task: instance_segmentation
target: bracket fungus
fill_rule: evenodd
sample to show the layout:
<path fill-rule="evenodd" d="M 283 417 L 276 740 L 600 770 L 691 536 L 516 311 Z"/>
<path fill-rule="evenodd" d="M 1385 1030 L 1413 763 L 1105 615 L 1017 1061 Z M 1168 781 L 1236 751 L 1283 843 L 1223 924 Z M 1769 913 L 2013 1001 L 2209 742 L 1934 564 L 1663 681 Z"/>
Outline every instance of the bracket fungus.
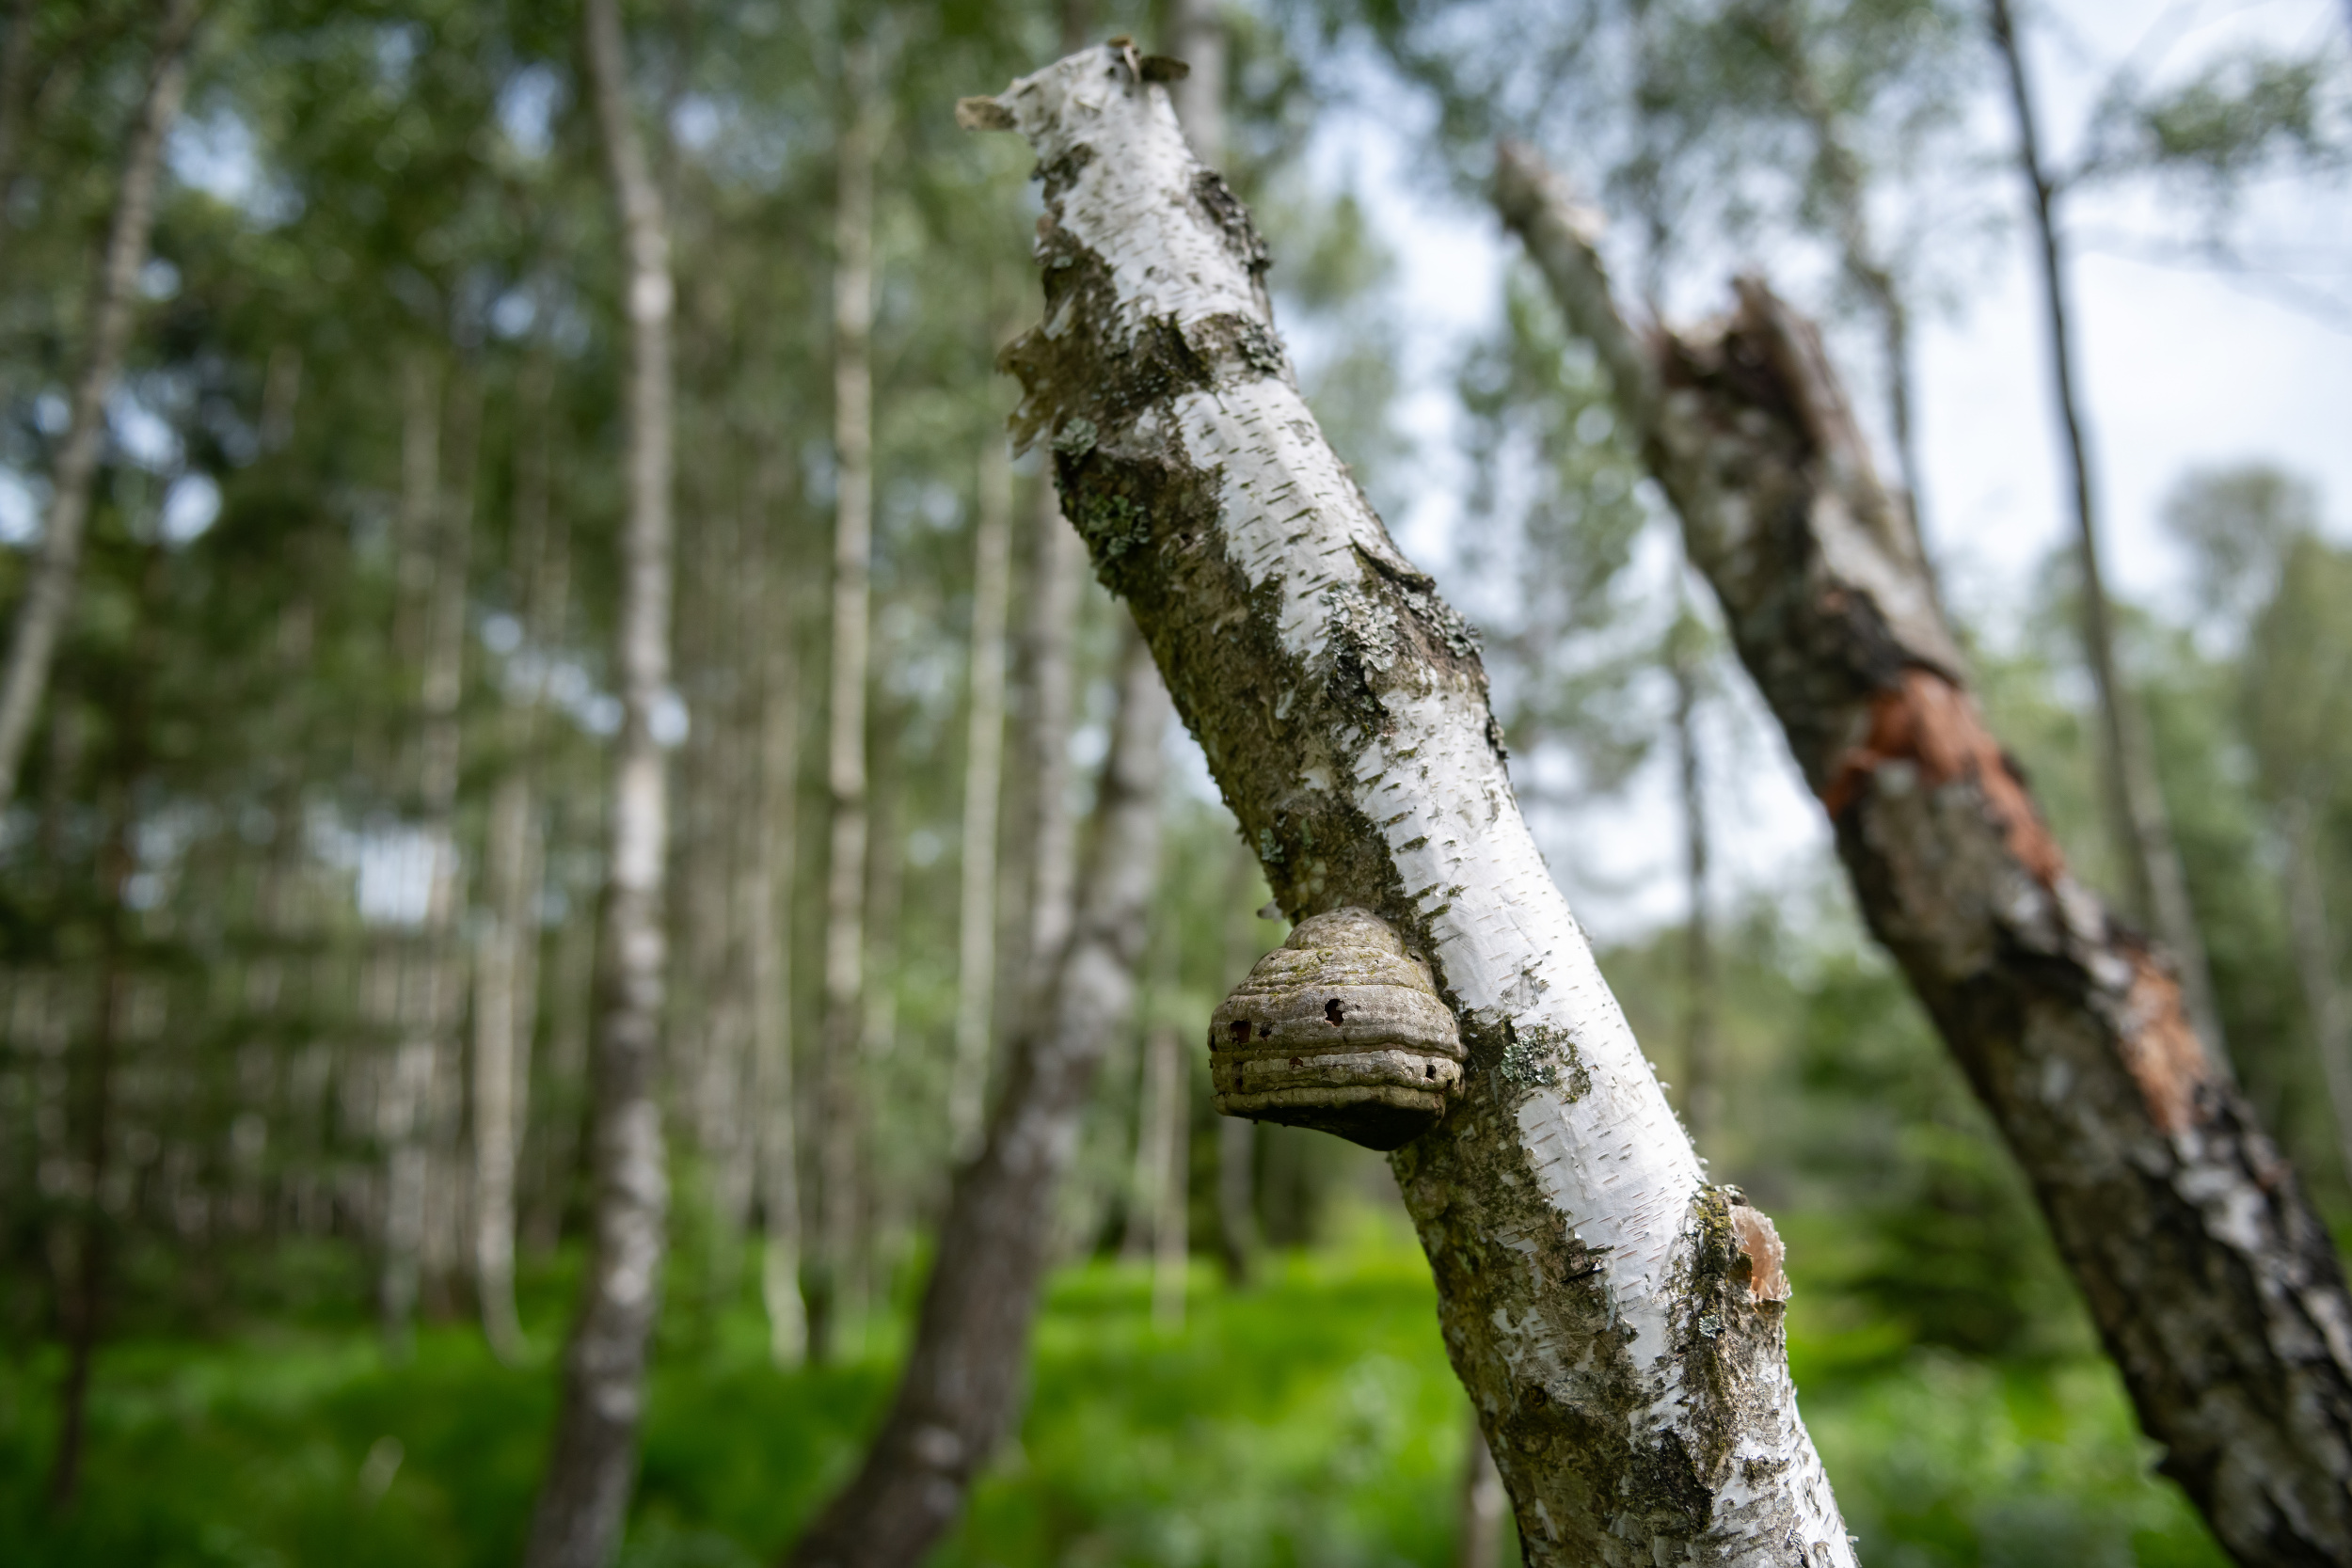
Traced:
<path fill-rule="evenodd" d="M 1436 1124 L 1461 1081 L 1463 1054 L 1455 1017 L 1439 997 L 1429 969 L 1387 923 L 1360 908 L 1343 908 L 1304 920 L 1281 946 L 1264 956 L 1213 1014 L 1209 1041 L 1216 1109 L 1224 1115 L 1319 1129 L 1376 1150 L 1398 1148 Z"/>

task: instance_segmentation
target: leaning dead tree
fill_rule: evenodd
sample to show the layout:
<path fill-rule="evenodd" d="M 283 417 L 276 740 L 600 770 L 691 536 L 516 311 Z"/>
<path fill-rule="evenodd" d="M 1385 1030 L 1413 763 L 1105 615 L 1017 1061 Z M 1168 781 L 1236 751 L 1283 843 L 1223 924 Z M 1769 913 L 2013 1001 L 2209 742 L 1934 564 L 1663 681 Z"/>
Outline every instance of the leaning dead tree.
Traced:
<path fill-rule="evenodd" d="M 1689 336 L 1627 325 L 1593 245 L 1591 221 L 1531 153 L 1504 150 L 1495 199 L 1539 265 L 1572 327 L 1593 342 L 1614 380 L 1617 405 L 1681 518 L 1688 552 L 1716 589 L 1738 648 L 1835 826 L 1838 848 L 1873 932 L 1894 955 L 2020 1162 L 2163 1462 L 2239 1562 L 2261 1565 L 2352 1561 L 2352 1310 L 2336 1257 L 2286 1165 L 2194 1028 L 2171 965 L 2071 876 L 2017 768 L 1983 724 L 1908 515 L 1883 490 L 1815 328 L 1758 282 L 1742 280 L 1730 316 Z"/>
<path fill-rule="evenodd" d="M 1007 352 L 1025 388 L 1016 436 L 1051 442 L 1065 504 L 1106 584 L 1126 599 L 1282 906 L 1295 919 L 1355 909 L 1367 942 L 1385 926 L 1406 961 L 1424 965 L 1462 1042 L 1452 1075 L 1427 1061 L 1444 1118 L 1394 1154 L 1393 1165 L 1437 1275 L 1443 1332 L 1513 1498 L 1531 1563 L 1854 1562 L 1786 1370 L 1779 1245 L 1767 1221 L 1731 1191 L 1709 1185 L 1518 812 L 1473 636 L 1393 544 L 1305 405 L 1269 320 L 1263 244 L 1223 181 L 1193 161 L 1159 82 L 1177 69 L 1118 43 L 1079 53 L 959 112 L 969 126 L 1019 130 L 1036 149 L 1045 187 L 1037 253 L 1046 290 L 1045 324 Z M 1370 1051 L 1328 1061 L 1375 1073 L 1410 1053 Z"/>

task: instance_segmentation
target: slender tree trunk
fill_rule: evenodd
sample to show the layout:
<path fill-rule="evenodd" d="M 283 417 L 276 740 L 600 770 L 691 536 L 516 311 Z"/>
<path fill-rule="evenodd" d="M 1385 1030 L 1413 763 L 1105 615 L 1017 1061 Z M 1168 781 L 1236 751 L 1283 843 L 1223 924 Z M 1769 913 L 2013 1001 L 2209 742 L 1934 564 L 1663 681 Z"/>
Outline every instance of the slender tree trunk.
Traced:
<path fill-rule="evenodd" d="M 433 868 L 423 927 L 419 934 L 420 993 L 414 1044 L 428 1057 L 421 1145 L 425 1180 L 419 1266 L 425 1300 L 436 1315 L 448 1315 L 460 1258 L 466 1253 L 461 1150 L 464 1087 L 462 1021 L 466 985 L 458 923 L 466 899 L 456 819 L 463 732 L 460 718 L 483 392 L 472 367 L 459 368 L 449 398 L 448 482 L 431 509 L 431 582 L 421 697 L 420 807 Z"/>
<path fill-rule="evenodd" d="M 514 1287 L 516 1146 L 526 1085 L 532 1005 L 540 847 L 535 793 L 527 767 L 517 764 L 500 780 L 492 795 L 485 856 L 490 908 L 477 959 L 472 1073 L 474 1156 L 474 1258 L 477 1295 L 485 1335 L 500 1361 L 514 1366 L 526 1349 L 516 1312 Z"/>
<path fill-rule="evenodd" d="M 1015 835 L 1024 902 L 1011 965 L 1015 1028 L 1034 1028 L 1071 925 L 1075 834 L 1069 799 L 1071 781 L 1069 752 L 1074 698 L 1073 640 L 1080 609 L 1084 546 L 1065 518 L 1050 465 L 1036 492 L 1029 531 L 1029 578 L 1025 597 L 1028 610 L 1022 646 L 1020 749 L 1024 786 Z M 1061 0 L 1063 49 L 1083 48 L 1092 24 L 1092 0 Z"/>
<path fill-rule="evenodd" d="M 866 730 L 871 537 L 871 370 L 873 190 L 879 112 L 872 47 L 858 40 L 844 45 L 843 116 L 837 148 L 834 297 L 835 504 L 827 771 L 829 809 L 823 1030 L 819 1057 L 818 1237 L 808 1329 L 810 1360 L 821 1364 L 831 1357 L 835 1334 L 860 1307 L 850 1299 L 860 1213 L 857 1176 L 860 1133 L 858 1044 L 862 1033 L 867 837 Z"/>
<path fill-rule="evenodd" d="M 135 861 L 131 844 L 134 769 L 125 768 L 110 790 L 109 833 L 100 854 L 101 934 L 97 962 L 97 983 L 87 1056 L 82 1162 L 87 1187 L 84 1221 L 75 1254 L 74 1283 L 65 1319 L 67 1367 L 60 1390 L 59 1428 L 47 1493 L 52 1508 L 62 1513 L 76 1501 L 86 1444 L 87 1394 L 102 1322 L 112 1244 L 103 1191 L 109 1173 L 124 938 L 121 899 Z"/>
<path fill-rule="evenodd" d="M 436 757 L 434 697 L 437 601 L 445 571 L 439 537 L 442 392 L 436 358 L 423 349 L 411 349 L 403 362 L 401 456 L 393 645 L 399 667 L 418 675 L 418 705 L 395 754 L 416 783 L 416 800 L 429 854 L 426 904 L 421 929 L 388 956 L 394 992 L 391 1055 L 379 1102 L 378 1132 L 385 1152 L 383 1254 L 378 1293 L 381 1328 L 389 1354 L 403 1359 L 410 1353 L 428 1212 L 430 1149 L 439 974 L 437 942 L 453 868 L 443 866 L 432 800 Z"/>
<path fill-rule="evenodd" d="M 1072 919 L 1075 826 L 1070 800 L 1072 777 L 1069 752 L 1075 697 L 1074 634 L 1079 613 L 1083 545 L 1062 515 L 1057 487 L 1049 475 L 1040 483 L 1032 522 L 1032 551 L 1024 654 L 1024 702 L 1019 740 L 1025 768 L 1021 839 L 1027 907 L 1021 929 L 1016 1014 L 1025 1028 L 1043 998 Z"/>
<path fill-rule="evenodd" d="M 633 1481 L 648 1342 L 659 1304 L 669 1198 L 663 1132 L 655 1083 L 665 978 L 663 885 L 667 819 L 664 761 L 655 735 L 655 713 L 668 693 L 670 661 L 672 418 L 670 325 L 674 296 L 665 217 L 629 99 L 626 49 L 617 0 L 586 0 L 586 42 L 596 105 L 626 245 L 630 349 L 626 394 L 627 494 L 616 663 L 624 717 L 614 749 L 608 879 L 599 916 L 596 1013 L 593 1044 L 594 1240 L 581 1301 L 565 1355 L 564 1387 L 550 1465 L 539 1495 L 526 1558 L 529 1568 L 604 1568 L 617 1546 Z"/>
<path fill-rule="evenodd" d="M 2334 1253 L 2286 1165 L 2197 1033 L 2169 966 L 2071 876 L 2022 779 L 1982 723 L 1905 514 L 1881 489 L 1816 332 L 1756 281 L 1741 281 L 1737 313 L 1693 336 L 1639 335 L 1623 322 L 1568 193 L 1530 154 L 1506 149 L 1497 180 L 1497 205 L 1526 242 L 1574 329 L 1592 341 L 1615 382 L 1620 413 L 1681 517 L 1688 552 L 1716 589 L 1736 645 L 1828 813 L 1865 917 L 1899 962 L 2022 1165 L 2163 1462 L 2241 1563 L 2283 1564 L 2352 1560 L 2352 1308 Z"/>
<path fill-rule="evenodd" d="M 1703 773 L 1696 727 L 1700 673 L 1699 628 L 1685 610 L 1670 638 L 1668 664 L 1675 694 L 1674 721 L 1685 854 L 1686 892 L 1689 907 L 1685 929 L 1685 984 L 1682 1064 L 1684 1114 L 1692 1142 L 1703 1155 L 1717 1148 L 1721 1097 L 1715 1030 L 1716 987 L 1709 895 L 1709 846 Z"/>
<path fill-rule="evenodd" d="M 1916 531 L 1925 539 L 1924 483 L 1915 438 L 1915 388 L 1908 309 L 1890 264 L 1879 246 L 1868 218 L 1867 181 L 1861 161 L 1848 142 L 1837 113 L 1823 90 L 1813 66 L 1811 43 L 1799 26 L 1799 7 L 1783 4 L 1767 9 L 1791 97 L 1813 135 L 1815 164 L 1829 197 L 1843 269 L 1878 316 L 1889 424 L 1905 495 Z"/>
<path fill-rule="evenodd" d="M 0 211 L 5 209 L 12 193 L 23 156 L 36 40 L 34 36 L 35 0 L 14 0 L 9 11 L 5 53 L 0 55 Z M 0 226 L 0 258 L 6 258 L 6 226 Z"/>
<path fill-rule="evenodd" d="M 1132 1007 L 1156 866 L 1167 697 L 1141 640 L 1130 635 L 1120 664 L 1120 705 L 1086 869 L 1080 910 L 1042 1016 L 1010 1041 L 1004 1082 L 980 1154 L 958 1171 L 908 1363 L 888 1415 L 856 1478 L 794 1547 L 788 1561 L 803 1568 L 912 1568 L 958 1517 L 973 1480 L 1017 1414 L 1038 1291 L 1048 1259 L 1050 1200 L 1075 1149 L 1077 1126 L 1105 1047 Z"/>
<path fill-rule="evenodd" d="M 752 973 L 755 1100 L 759 1119 L 758 1179 L 763 1227 L 762 1295 L 769 1324 L 771 1361 L 781 1370 L 797 1365 L 807 1349 L 807 1319 L 801 1283 L 801 1212 L 791 1027 L 790 911 L 794 876 L 798 762 L 799 679 L 791 626 L 764 620 L 768 632 L 761 690 L 761 807 L 755 832 L 756 879 L 743 920 Z M 778 604 L 778 552 L 771 544 L 763 550 L 763 570 L 771 613 Z"/>
<path fill-rule="evenodd" d="M 2338 974 L 2337 948 L 2325 896 L 2326 854 L 2315 810 L 2309 798 L 2298 795 L 2283 802 L 2278 818 L 2286 845 L 2288 920 L 2307 1016 L 2337 1126 L 2340 1155 L 2347 1180 L 2352 1180 L 2352 1007 L 2348 1007 Z"/>
<path fill-rule="evenodd" d="M 1189 1250 L 1189 1083 L 1182 1038 L 1171 1025 L 1159 1022 L 1147 1034 L 1146 1053 L 1150 1093 L 1147 1101 L 1154 1121 L 1150 1147 L 1158 1163 L 1152 1184 L 1152 1315 L 1155 1325 L 1166 1332 L 1182 1328 L 1185 1313 Z"/>
<path fill-rule="evenodd" d="M 1993 36 L 2005 69 L 2016 122 L 2019 167 L 2029 190 L 2043 292 L 2054 393 L 2060 417 L 2077 531 L 2081 633 L 2098 703 L 2106 814 L 2132 917 L 2149 925 L 2171 951 L 2193 1027 L 2226 1070 L 2226 1049 L 2201 931 L 2167 811 L 2146 723 L 2116 664 L 2110 609 L 2104 578 L 2084 418 L 2074 380 L 2070 311 L 2056 207 L 2059 191 L 2042 161 L 2022 42 L 2015 32 L 2008 0 L 1987 0 Z"/>
<path fill-rule="evenodd" d="M 1127 1203 L 1120 1228 L 1119 1258 L 1123 1264 L 1140 1262 L 1152 1258 L 1168 1164 L 1164 1132 L 1166 1119 L 1159 1106 L 1164 1078 L 1172 1076 L 1172 1059 L 1166 1067 L 1159 1059 L 1165 1031 L 1149 1022 L 1135 1055 L 1135 1139 L 1127 1184 Z M 1144 988 L 1144 1013 L 1149 1019 L 1154 995 L 1169 990 L 1174 970 L 1168 956 L 1173 945 L 1162 930 L 1152 960 L 1153 973 Z"/>
<path fill-rule="evenodd" d="M 53 493 L 40 546 L 11 635 L 5 668 L 0 670 L 0 811 L 14 799 L 24 753 L 45 692 L 55 654 L 72 607 L 83 540 L 105 432 L 105 406 L 127 347 L 139 273 L 147 257 L 164 143 L 185 94 L 187 47 L 201 9 L 198 0 L 171 0 L 162 19 L 149 85 L 129 141 L 103 257 L 92 285 L 85 357 L 73 387 L 68 426 L 53 471 Z"/>
<path fill-rule="evenodd" d="M 1467 1423 L 1468 1439 L 1459 1508 L 1460 1518 L 1454 1568 L 1501 1568 L 1508 1500 L 1502 1481 L 1479 1423 L 1474 1418 Z"/>
<path fill-rule="evenodd" d="M 1033 332 L 1007 355 L 1027 391 L 1017 427 L 1025 437 L 1051 436 L 1066 501 L 1108 587 L 1125 596 L 1283 909 L 1295 917 L 1354 906 L 1373 911 L 1430 963 L 1469 1056 L 1446 1118 L 1391 1158 L 1437 1277 L 1441 1326 L 1513 1497 L 1532 1563 L 1648 1564 L 1677 1555 L 1715 1562 L 1850 1565 L 1855 1559 L 1796 1406 L 1785 1357 L 1779 1245 L 1762 1214 L 1709 1185 L 1517 811 L 1471 633 L 1391 541 L 1307 410 L 1266 315 L 1263 247 L 1223 182 L 1188 157 L 1163 95 L 1124 50 L 1089 49 L 959 111 L 965 123 L 1022 130 L 1047 172 L 1038 249 L 1055 333 Z"/>
<path fill-rule="evenodd" d="M 1256 1123 L 1237 1117 L 1217 1118 L 1217 1207 L 1221 1260 L 1229 1285 L 1243 1286 L 1249 1280 L 1262 1239 L 1257 1220 L 1255 1181 Z M 1256 958 L 1248 940 L 1255 926 L 1242 912 L 1257 874 L 1255 858 L 1239 847 L 1232 851 L 1232 874 L 1225 904 L 1225 947 L 1222 980 L 1229 989 L 1243 979 Z"/>
<path fill-rule="evenodd" d="M 1168 88 L 1171 102 L 1196 160 L 1211 169 L 1220 169 L 1226 158 L 1224 109 L 1227 43 L 1221 0 L 1170 0 L 1168 15 L 1168 53 L 1188 65 L 1188 72 Z"/>
<path fill-rule="evenodd" d="M 961 1162 L 977 1151 L 982 1126 L 993 1022 L 997 877 L 996 842 L 1000 806 L 1005 719 L 1006 632 L 1009 604 L 1012 481 L 1009 452 L 1000 434 L 993 434 L 982 450 L 978 483 L 959 916 L 960 941 L 953 1065 L 948 1104 L 951 1157 Z"/>
<path fill-rule="evenodd" d="M 542 689 L 511 691 L 504 718 L 505 766 L 492 795 L 485 854 L 490 906 L 477 960 L 473 1073 L 475 1260 L 477 1296 L 485 1337 L 500 1360 L 513 1365 L 526 1349 L 514 1300 L 516 1150 L 527 1117 L 531 1050 L 536 1024 L 538 927 L 544 852 L 536 751 Z M 527 644 L 543 662 L 560 635 L 568 584 L 568 531 L 551 515 L 548 423 L 551 366 L 538 359 L 526 372 L 516 499 L 516 564 L 522 582 Z"/>

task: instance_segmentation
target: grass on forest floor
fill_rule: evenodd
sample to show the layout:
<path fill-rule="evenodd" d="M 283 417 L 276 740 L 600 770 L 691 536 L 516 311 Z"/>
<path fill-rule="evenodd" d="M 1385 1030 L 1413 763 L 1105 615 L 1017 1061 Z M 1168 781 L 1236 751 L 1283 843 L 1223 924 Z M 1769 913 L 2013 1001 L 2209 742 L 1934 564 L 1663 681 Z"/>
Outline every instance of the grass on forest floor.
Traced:
<path fill-rule="evenodd" d="M 1468 1407 L 1443 1359 L 1427 1268 L 1408 1239 L 1370 1227 L 1346 1245 L 1272 1259 L 1254 1289 L 1232 1292 L 1200 1266 L 1182 1331 L 1154 1328 L 1144 1271 L 1095 1261 L 1058 1274 L 1039 1329 L 1033 1401 L 1021 1434 L 977 1490 L 966 1527 L 935 1559 L 945 1568 L 998 1564 L 1441 1565 L 1450 1561 Z M 533 1293 L 536 1365 L 501 1369 L 468 1324 L 426 1328 L 408 1364 L 389 1366 L 363 1326 L 255 1331 L 220 1343 L 152 1340 L 108 1345 L 99 1364 L 84 1501 L 66 1522 L 50 1522 L 39 1505 L 54 1423 L 55 1355 L 0 1364 L 0 1560 L 17 1565 L 506 1564 L 516 1560 L 551 1410 L 563 1280 L 550 1276 Z M 1915 1354 L 1861 1372 L 1837 1344 L 1809 1341 L 1801 1313 L 1793 1350 L 1807 1417 L 1872 1568 L 1938 1565 L 2205 1565 L 2223 1561 L 2175 1489 L 2154 1480 L 2110 1370 L 2094 1360 L 2021 1369 Z M 625 1568 L 728 1568 L 773 1561 L 796 1528 L 845 1475 L 889 1387 L 896 1330 L 873 1332 L 866 1354 L 822 1370 L 778 1374 L 767 1365 L 758 1317 L 748 1308 L 668 1330 L 658 1367 Z"/>

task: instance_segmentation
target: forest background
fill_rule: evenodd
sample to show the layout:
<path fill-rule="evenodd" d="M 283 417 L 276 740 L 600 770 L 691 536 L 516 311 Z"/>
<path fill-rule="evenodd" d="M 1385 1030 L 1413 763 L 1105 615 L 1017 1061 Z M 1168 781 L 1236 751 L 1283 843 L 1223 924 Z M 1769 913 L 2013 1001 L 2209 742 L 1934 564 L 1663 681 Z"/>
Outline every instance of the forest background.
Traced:
<path fill-rule="evenodd" d="M 581 1174 L 596 913 L 618 722 L 624 270 L 568 6 L 219 5 L 193 33 L 55 672 L 0 832 L 0 1533 L 13 1560 L 512 1560 L 543 1461 L 587 1191 Z M 2220 1560 L 2150 1456 L 1997 1138 L 1897 977 L 1865 938 L 1780 741 L 1725 650 L 1597 372 L 1503 243 L 1479 195 L 1494 135 L 1535 139 L 1615 218 L 1619 274 L 1670 315 L 1715 309 L 1739 266 L 1824 317 L 1888 468 L 1914 483 L 1996 729 L 2088 879 L 2127 899 L 2069 544 L 2000 63 L 1977 8 L 1930 0 L 1268 5 L 1223 12 L 1227 167 L 1276 258 L 1270 279 L 1315 411 L 1407 548 L 1482 625 L 1515 773 L 1555 871 L 1717 1178 L 1780 1218 L 1796 1292 L 1791 1361 L 1851 1527 L 1873 1562 L 2203 1562 Z M 1058 53 L 1060 13 L 1013 5 L 640 7 L 628 16 L 639 105 L 674 235 L 678 454 L 674 694 L 657 711 L 674 790 L 661 1053 L 675 1194 L 631 1563 L 767 1560 L 853 1465 L 885 1396 L 954 1157 L 1050 937 L 1037 928 L 1089 805 L 1120 610 L 1050 592 L 1055 522 L 1032 456 L 1013 462 L 994 351 L 1033 315 L 1026 159 L 948 110 Z M 2327 914 L 2352 907 L 2346 17 L 2338 7 L 2021 16 L 2065 176 L 2121 661 L 2185 875 L 2232 1060 L 2340 1235 L 2351 1219 L 2343 945 Z M 1439 1563 L 1452 1558 L 1468 1408 L 1443 1360 L 1424 1267 L 1378 1161 L 1332 1139 L 1218 1121 L 1199 1041 L 1208 1011 L 1280 925 L 1195 751 L 1172 737 L 1160 877 L 1134 1025 L 1113 1046 L 1058 1216 L 1054 1288 L 1021 1438 L 978 1492 L 946 1560 Z M 0 597 L 14 617 L 65 483 L 96 286 L 161 42 L 196 8 L 19 3 L 0 58 Z M 870 154 L 871 643 L 851 1051 L 827 963 L 842 793 L 828 773 L 841 507 L 845 128 Z M 78 1502 L 51 1503 L 62 1388 L 91 1347 Z M 1104 5 L 1094 28 L 1153 40 L 1166 18 Z M 1885 353 L 1890 297 L 1915 324 L 1916 363 Z"/>

